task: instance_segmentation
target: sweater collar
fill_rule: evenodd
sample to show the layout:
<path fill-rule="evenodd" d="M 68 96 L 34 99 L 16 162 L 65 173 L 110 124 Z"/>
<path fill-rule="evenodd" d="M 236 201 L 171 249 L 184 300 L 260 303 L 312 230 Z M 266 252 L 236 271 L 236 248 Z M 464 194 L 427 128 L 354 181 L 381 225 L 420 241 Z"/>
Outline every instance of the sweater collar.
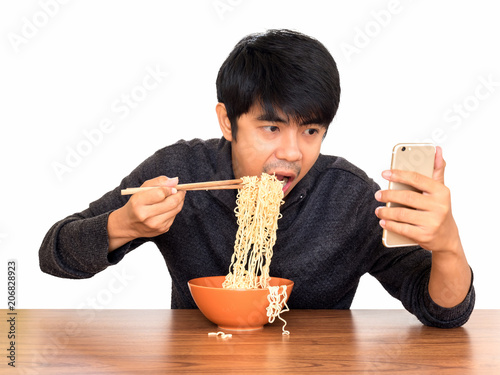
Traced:
<path fill-rule="evenodd" d="M 286 210 L 287 208 L 292 206 L 296 203 L 304 200 L 314 186 L 314 183 L 317 178 L 318 172 L 315 167 L 318 162 L 318 160 L 308 172 L 290 192 L 285 199 L 285 203 L 282 207 L 281 211 Z"/>

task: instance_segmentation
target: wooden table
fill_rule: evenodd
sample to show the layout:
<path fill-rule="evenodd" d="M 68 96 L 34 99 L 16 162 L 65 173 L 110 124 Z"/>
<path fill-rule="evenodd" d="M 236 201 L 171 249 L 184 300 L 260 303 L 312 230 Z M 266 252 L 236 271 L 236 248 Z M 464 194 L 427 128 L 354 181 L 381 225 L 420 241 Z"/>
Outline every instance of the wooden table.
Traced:
<path fill-rule="evenodd" d="M 351 373 L 480 374 L 500 374 L 500 310 L 476 310 L 467 324 L 463 328 L 443 329 L 425 327 L 405 310 L 295 310 L 285 314 L 291 335 L 282 337 L 280 320 L 259 330 L 249 333 L 233 333 L 233 337 L 224 339 L 207 335 L 218 330 L 197 310 L 17 310 L 15 317 L 15 369 L 7 365 L 8 341 L 8 311 L 2 309 L 0 374 L 102 374 L 233 373 L 274 374 L 297 373 Z"/>

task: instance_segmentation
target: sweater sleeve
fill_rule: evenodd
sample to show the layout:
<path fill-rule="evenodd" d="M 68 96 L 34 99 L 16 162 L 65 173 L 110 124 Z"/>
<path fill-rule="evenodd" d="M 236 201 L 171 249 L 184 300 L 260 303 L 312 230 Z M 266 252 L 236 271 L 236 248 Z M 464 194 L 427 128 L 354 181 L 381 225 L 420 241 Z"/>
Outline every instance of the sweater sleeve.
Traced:
<path fill-rule="evenodd" d="M 105 269 L 110 265 L 118 263 L 127 253 L 146 241 L 148 239 L 139 239 L 132 241 L 109 253 L 108 246 L 107 221 L 110 213 L 124 204 L 118 196 L 119 187 L 91 204 L 88 209 L 76 214 L 71 215 L 53 225 L 45 236 L 39 251 L 39 261 L 41 270 L 46 273 L 63 278 L 88 278 Z"/>
<path fill-rule="evenodd" d="M 382 230 L 378 223 L 378 219 L 374 213 L 376 206 L 381 204 L 374 200 L 373 196 L 378 187 L 374 184 L 373 189 L 368 195 L 360 210 L 370 210 L 362 215 L 370 218 L 366 228 L 370 228 L 371 236 L 367 262 L 370 266 L 369 273 L 376 278 L 391 295 L 400 300 L 405 308 L 419 319 L 425 325 L 442 328 L 451 328 L 461 326 L 467 322 L 473 310 L 475 302 L 475 293 L 472 281 L 467 295 L 461 303 L 451 308 L 445 308 L 438 305 L 431 299 L 428 290 L 428 286 L 432 261 L 432 253 L 418 246 L 393 248 L 386 248 L 382 243 Z"/>
<path fill-rule="evenodd" d="M 422 281 L 416 285 L 418 298 L 408 295 L 402 298 L 405 308 L 414 314 L 425 325 L 441 328 L 452 328 L 459 327 L 467 322 L 473 310 L 475 302 L 475 292 L 472 279 L 467 295 L 461 303 L 451 308 L 445 308 L 435 303 L 430 296 L 428 289 L 428 285 L 430 274 L 430 269 L 423 274 Z"/>
<path fill-rule="evenodd" d="M 120 190 L 128 187 L 141 186 L 145 181 L 162 175 L 170 177 L 178 176 L 181 181 L 191 182 L 199 178 L 209 179 L 213 174 L 212 165 L 214 161 L 210 158 L 215 154 L 214 150 L 225 142 L 220 143 L 218 139 L 203 141 L 199 139 L 188 141 L 181 140 L 157 151 L 142 163 L 121 181 L 120 185 L 89 205 L 86 210 L 69 216 L 53 225 L 44 238 L 39 251 L 39 260 L 42 271 L 59 277 L 70 278 L 88 278 L 105 269 L 109 266 L 118 263 L 128 253 L 147 241 L 153 241 L 155 238 L 138 238 L 109 253 L 107 226 L 109 214 L 127 203 L 131 196 L 122 196 Z M 200 168 L 200 158 L 206 161 L 203 168 Z"/>
<path fill-rule="evenodd" d="M 161 167 L 164 156 L 164 151 L 160 150 L 137 167 L 130 175 L 123 179 L 120 185 L 97 200 L 91 203 L 87 209 L 79 213 L 73 214 L 54 224 L 50 229 L 42 242 L 39 252 L 39 263 L 42 271 L 55 276 L 66 278 L 88 278 L 105 269 L 109 266 L 117 263 L 129 252 L 150 239 L 142 238 L 134 240 L 111 252 L 108 252 L 108 240 L 107 225 L 109 214 L 128 202 L 129 196 L 122 196 L 120 190 L 126 187 L 139 186 L 145 181 L 159 175 L 162 171 Z"/>

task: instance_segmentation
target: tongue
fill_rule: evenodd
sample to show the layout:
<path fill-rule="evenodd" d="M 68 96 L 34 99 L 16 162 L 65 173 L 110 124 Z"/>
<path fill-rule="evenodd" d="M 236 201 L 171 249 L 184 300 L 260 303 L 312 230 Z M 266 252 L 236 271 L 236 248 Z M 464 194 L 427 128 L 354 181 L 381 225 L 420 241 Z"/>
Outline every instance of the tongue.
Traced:
<path fill-rule="evenodd" d="M 276 175 L 276 177 L 277 179 L 285 184 L 287 183 L 289 178 L 285 176 L 281 175 Z"/>

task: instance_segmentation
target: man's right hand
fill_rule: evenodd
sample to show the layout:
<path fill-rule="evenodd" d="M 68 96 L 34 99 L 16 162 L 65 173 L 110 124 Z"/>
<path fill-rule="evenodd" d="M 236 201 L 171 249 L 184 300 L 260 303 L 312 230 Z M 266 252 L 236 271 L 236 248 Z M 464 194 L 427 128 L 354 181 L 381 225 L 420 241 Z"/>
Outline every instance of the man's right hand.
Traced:
<path fill-rule="evenodd" d="M 153 237 L 168 232 L 177 214 L 179 213 L 183 206 L 185 195 L 185 191 L 178 191 L 174 188 L 178 183 L 178 178 L 168 178 L 164 176 L 160 176 L 145 182 L 140 187 L 157 186 L 161 187 L 135 193 L 124 206 L 109 215 L 107 228 L 109 245 L 108 248 L 110 252 L 129 242 L 134 239 L 142 237 Z"/>

